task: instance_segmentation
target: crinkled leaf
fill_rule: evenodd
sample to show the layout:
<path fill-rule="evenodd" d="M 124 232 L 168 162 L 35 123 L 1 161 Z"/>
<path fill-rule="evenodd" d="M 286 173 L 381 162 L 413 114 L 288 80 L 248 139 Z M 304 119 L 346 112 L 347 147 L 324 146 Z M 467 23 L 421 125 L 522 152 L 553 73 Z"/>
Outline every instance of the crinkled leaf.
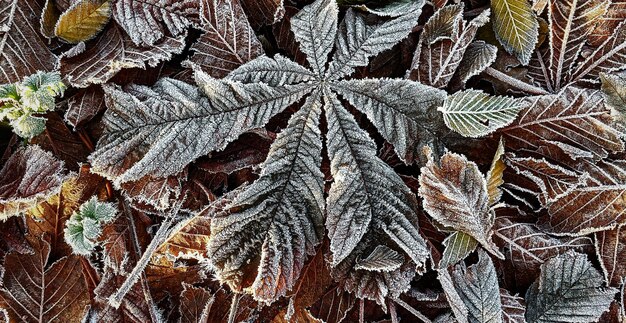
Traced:
<path fill-rule="evenodd" d="M 497 275 L 495 268 L 491 259 L 483 250 L 478 250 L 479 259 L 477 264 L 468 267 L 462 262 L 453 269 L 452 276 L 455 288 L 468 310 L 468 321 L 472 323 L 495 323 L 502 322 L 502 307 L 500 301 L 500 294 Z"/>
<path fill-rule="evenodd" d="M 492 0 L 491 5 L 493 21 L 493 28 L 496 36 L 505 49 L 511 54 L 515 55 L 523 65 L 527 65 L 535 48 L 538 38 L 538 34 L 539 24 L 528 0 Z"/>
<path fill-rule="evenodd" d="M 603 287 L 603 278 L 599 271 L 595 269 L 585 255 L 571 251 L 551 259 L 541 266 L 541 274 L 526 293 L 527 310 L 526 315 L 527 322 L 535 322 L 539 323 L 560 321 L 571 322 L 590 322 L 597 321 L 601 314 L 608 309 L 616 293 L 616 289 Z"/>
<path fill-rule="evenodd" d="M 479 90 L 467 90 L 455 93 L 447 97 L 443 105 L 439 110 L 443 113 L 444 121 L 449 128 L 467 137 L 483 137 L 499 129 L 512 123 L 523 106 L 519 100 L 513 98 L 502 96 L 491 96 Z"/>
<path fill-rule="evenodd" d="M 318 0 L 313 3 L 305 7 L 293 17 L 291 19 L 291 28 L 297 41 L 300 43 L 300 49 L 305 55 L 312 69 L 319 75 L 323 74 L 329 54 L 333 47 L 337 32 L 338 9 L 335 0 Z"/>
<path fill-rule="evenodd" d="M 82 0 L 76 2 L 60 16 L 55 26 L 55 35 L 65 41 L 74 44 L 92 39 L 101 31 L 108 22 L 111 15 L 111 0 Z"/>
<path fill-rule="evenodd" d="M 446 268 L 451 265 L 453 265 L 466 258 L 469 254 L 475 250 L 478 245 L 478 241 L 468 234 L 459 231 L 455 231 L 442 242 L 445 248 L 443 253 L 442 258 L 438 264 L 439 268 Z"/>
<path fill-rule="evenodd" d="M 183 38 L 178 39 L 166 37 L 160 42 L 151 47 L 146 48 L 135 46 L 121 28 L 113 24 L 99 37 L 96 43 L 87 48 L 85 43 L 80 43 L 59 58 L 59 68 L 64 77 L 73 87 L 86 87 L 92 84 L 101 84 L 106 82 L 122 69 L 154 67 L 162 61 L 171 59 L 173 55 L 182 52 L 185 46 Z"/>
<path fill-rule="evenodd" d="M 622 283 L 622 279 L 626 277 L 626 268 L 623 263 L 626 256 L 626 226 L 620 225 L 614 229 L 595 233 L 595 246 L 606 281 L 612 286 L 618 286 Z"/>
<path fill-rule="evenodd" d="M 390 248 L 383 245 L 379 245 L 365 258 L 357 261 L 355 268 L 357 270 L 367 270 L 372 271 L 387 272 L 396 270 L 400 268 L 404 261 L 404 257 L 399 253 Z"/>
<path fill-rule="evenodd" d="M 407 74 L 408 78 L 439 88 L 443 88 L 447 86 L 459 66 L 468 47 L 472 42 L 478 29 L 489 21 L 489 9 L 485 11 L 468 23 L 463 18 L 463 4 L 447 6 L 439 10 L 428 20 L 420 37 L 418 47 L 414 55 L 411 67 Z"/>
<path fill-rule="evenodd" d="M 320 170 L 322 144 L 318 127 L 321 110 L 321 104 L 317 95 L 310 98 L 300 110 L 292 117 L 288 126 L 280 133 L 272 147 L 262 167 L 260 178 L 242 192 L 227 206 L 225 211 L 214 218 L 211 223 L 212 236 L 208 248 L 212 263 L 216 267 L 219 279 L 229 284 L 234 290 L 242 289 L 243 272 L 251 266 L 256 266 L 252 260 L 259 259 L 257 276 L 250 289 L 255 298 L 267 302 L 272 302 L 292 288 L 298 278 L 307 258 L 315 252 L 315 246 L 320 242 L 320 238 L 324 207 L 323 198 L 323 175 Z"/>
<path fill-rule="evenodd" d="M 242 66 L 231 72 L 228 76 L 229 79 L 246 83 L 264 82 L 272 86 L 279 86 L 289 84 L 294 84 L 313 81 L 316 77 L 314 73 L 302 66 L 277 53 L 273 58 L 262 56 Z"/>
<path fill-rule="evenodd" d="M 327 214 L 326 225 L 331 243 L 330 248 L 333 255 L 332 263 L 337 264 L 347 257 L 360 242 L 370 227 L 379 227 L 404 250 L 419 267 L 423 264 L 428 254 L 425 243 L 417 229 L 417 200 L 411 191 L 391 168 L 376 156 L 376 146 L 367 133 L 363 131 L 334 95 L 326 96 L 326 117 L 328 124 L 327 146 L 331 165 L 331 171 L 334 181 L 331 186 L 327 200 Z"/>
<path fill-rule="evenodd" d="M 55 158 L 52 154 L 44 151 L 38 146 L 33 145 L 19 149 L 9 158 L 0 172 L 0 218 L 5 219 L 10 216 L 17 215 L 36 205 L 59 191 L 65 178 L 64 174 L 65 170 L 64 163 Z"/>
<path fill-rule="evenodd" d="M 597 160 L 606 157 L 609 152 L 615 152 L 624 150 L 624 144 L 620 139 L 620 132 L 612 126 L 613 121 L 610 109 L 604 103 L 602 93 L 596 90 L 567 87 L 557 94 L 533 97 L 529 99 L 531 103 L 520 112 L 520 117 L 509 126 L 503 129 L 502 133 L 506 140 L 506 147 L 515 150 L 523 149 L 537 151 L 542 147 L 562 149 L 574 160 L 587 156 Z"/>
<path fill-rule="evenodd" d="M 200 1 L 192 0 L 114 0 L 113 9 L 113 16 L 116 21 L 128 34 L 133 43 L 138 46 L 155 46 L 163 39 L 167 37 L 166 29 L 172 37 L 177 37 L 183 35 L 188 27 L 197 22 L 200 4 Z"/>
<path fill-rule="evenodd" d="M 42 12 L 41 1 L 31 0 L 0 0 L 0 84 L 6 84 L 20 81 L 25 77 L 40 71 L 50 71 L 54 69 L 56 57 L 47 46 L 47 41 L 39 34 L 39 18 Z"/>
<path fill-rule="evenodd" d="M 417 23 L 424 2 L 420 0 L 406 4 L 411 8 L 406 13 L 394 19 L 376 25 L 366 24 L 364 17 L 356 13 L 351 9 L 347 12 L 339 28 L 339 34 L 336 41 L 336 46 L 337 50 L 334 55 L 327 72 L 327 76 L 336 79 L 352 74 L 356 67 L 366 66 L 370 58 L 390 48 L 408 36 L 412 29 Z"/>
<path fill-rule="evenodd" d="M 332 84 L 332 89 L 349 101 L 351 105 L 363 112 L 374 124 L 384 138 L 393 145 L 401 160 L 410 164 L 419 154 L 421 147 L 428 144 L 434 135 L 427 126 L 430 121 L 430 112 L 443 103 L 445 95 L 443 91 L 408 80 L 390 79 L 365 79 L 340 81 Z"/>
<path fill-rule="evenodd" d="M 104 115 L 105 133 L 99 141 L 96 150 L 90 157 L 94 171 L 101 173 L 119 183 L 135 180 L 149 174 L 159 178 L 178 173 L 189 163 L 211 151 L 222 149 L 245 131 L 262 126 L 274 115 L 303 96 L 307 91 L 309 85 L 280 86 L 274 87 L 261 83 L 244 84 L 231 81 L 218 81 L 199 71 L 196 78 L 202 90 L 188 84 L 170 79 L 162 79 L 152 88 L 140 86 L 131 86 L 128 93 L 111 86 L 105 88 L 108 109 Z"/>
<path fill-rule="evenodd" d="M 32 322 L 73 321 L 82 316 L 85 308 L 89 303 L 90 299 L 81 268 L 79 257 L 73 255 L 62 258 L 49 265 L 51 246 L 43 239 L 36 237 L 29 239 L 34 251 L 32 254 L 23 254 L 13 253 L 7 256 L 4 261 L 3 286 L 0 290 L 0 301 L 7 310 L 12 321 Z"/>
<path fill-rule="evenodd" d="M 182 65 L 197 65 L 204 71 L 214 77 L 223 77 L 236 68 L 262 54 L 263 49 L 250 26 L 238 0 L 202 0 L 200 20 L 203 34 L 190 48 L 195 53 Z"/>
<path fill-rule="evenodd" d="M 452 278 L 448 270 L 444 268 L 438 271 L 438 279 L 443 289 L 444 294 L 457 322 L 462 323 L 468 323 L 468 309 L 460 295 L 455 288 Z"/>
<path fill-rule="evenodd" d="M 503 257 L 491 240 L 492 230 L 495 215 L 490 206 L 486 180 L 480 172 L 476 164 L 470 161 L 464 156 L 448 152 L 441 158 L 439 166 L 430 155 L 427 165 L 421 168 L 419 194 L 423 199 L 423 207 L 430 216 L 441 224 L 470 235 L 494 255 Z"/>

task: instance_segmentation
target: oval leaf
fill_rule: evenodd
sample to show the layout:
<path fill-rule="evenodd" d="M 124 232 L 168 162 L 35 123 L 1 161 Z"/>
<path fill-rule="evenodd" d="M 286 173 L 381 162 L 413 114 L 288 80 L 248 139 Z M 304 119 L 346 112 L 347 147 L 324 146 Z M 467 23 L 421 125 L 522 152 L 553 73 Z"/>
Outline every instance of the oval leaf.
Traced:
<path fill-rule="evenodd" d="M 96 0 L 83 0 L 76 3 L 61 15 L 55 27 L 55 35 L 68 43 L 77 43 L 89 40 L 95 37 L 104 27 L 108 22 L 111 15 L 111 8 L 110 1 Z"/>

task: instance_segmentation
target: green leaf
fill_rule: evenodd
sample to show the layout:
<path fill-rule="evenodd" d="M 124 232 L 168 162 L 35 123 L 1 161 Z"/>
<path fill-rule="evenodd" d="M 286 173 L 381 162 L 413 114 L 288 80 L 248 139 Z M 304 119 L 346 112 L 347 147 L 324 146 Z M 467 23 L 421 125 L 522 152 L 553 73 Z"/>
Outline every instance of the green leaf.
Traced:
<path fill-rule="evenodd" d="M 523 65 L 528 65 L 533 51 L 538 40 L 538 32 L 539 24 L 536 16 L 527 0 L 491 0 L 491 4 L 493 24 L 493 29 L 497 38 L 506 50 L 511 54 L 516 56 Z"/>
<path fill-rule="evenodd" d="M 109 0 L 83 0 L 75 3 L 66 11 L 60 16 L 55 27 L 55 35 L 68 43 L 77 43 L 89 40 L 95 37 L 104 27 L 108 22 L 111 15 L 111 5 Z"/>
<path fill-rule="evenodd" d="M 521 101 L 509 97 L 501 96 L 491 96 L 478 90 L 467 90 L 450 95 L 445 101 L 444 105 L 439 109 L 443 114 L 446 125 L 451 129 L 466 137 L 483 137 L 499 129 L 512 123 L 523 106 Z"/>
<path fill-rule="evenodd" d="M 477 241 L 470 235 L 459 231 L 455 231 L 442 242 L 445 247 L 442 258 L 439 263 L 439 268 L 445 268 L 458 262 L 462 260 L 475 250 L 478 245 L 478 241 Z"/>

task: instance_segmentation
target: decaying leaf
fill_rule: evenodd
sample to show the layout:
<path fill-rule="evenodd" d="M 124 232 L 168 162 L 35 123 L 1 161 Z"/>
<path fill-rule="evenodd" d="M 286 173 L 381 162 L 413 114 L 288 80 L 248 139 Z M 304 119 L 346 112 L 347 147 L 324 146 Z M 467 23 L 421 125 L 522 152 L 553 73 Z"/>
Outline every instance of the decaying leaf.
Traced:
<path fill-rule="evenodd" d="M 111 15 L 111 0 L 81 0 L 75 1 L 73 5 L 61 14 L 55 26 L 55 35 L 67 42 L 73 44 L 89 40 L 95 37 L 104 27 L 108 22 Z"/>
<path fill-rule="evenodd" d="M 595 233 L 595 246 L 604 274 L 606 281 L 612 286 L 619 286 L 626 277 L 626 269 L 622 264 L 626 250 L 625 251 L 626 240 L 625 227 L 622 224 L 614 229 Z"/>
<path fill-rule="evenodd" d="M 500 297 L 502 308 L 503 313 L 502 320 L 503 323 L 526 323 L 525 317 L 526 305 L 522 297 L 510 295 L 506 289 L 500 288 Z"/>
<path fill-rule="evenodd" d="M 592 322 L 597 320 L 603 312 L 607 310 L 617 291 L 613 288 L 603 287 L 603 278 L 599 271 L 594 268 L 586 255 L 571 251 L 549 260 L 541 266 L 541 274 L 529 289 L 526 295 L 527 308 L 526 315 L 527 322 L 551 322 L 558 321 L 581 322 Z"/>

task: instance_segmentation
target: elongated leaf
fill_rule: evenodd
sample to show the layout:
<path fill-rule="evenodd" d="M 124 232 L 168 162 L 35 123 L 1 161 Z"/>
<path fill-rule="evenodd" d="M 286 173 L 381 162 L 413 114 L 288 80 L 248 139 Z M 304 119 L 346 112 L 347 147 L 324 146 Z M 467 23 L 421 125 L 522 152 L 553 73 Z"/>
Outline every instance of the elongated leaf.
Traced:
<path fill-rule="evenodd" d="M 525 316 L 526 309 L 524 299 L 521 297 L 516 296 L 512 296 L 506 289 L 500 288 L 501 303 L 502 307 L 503 315 L 503 323 L 526 323 Z"/>
<path fill-rule="evenodd" d="M 438 279 L 442 287 L 447 300 L 457 322 L 462 323 L 468 322 L 468 316 L 469 314 L 468 309 L 463 300 L 455 288 L 452 277 L 447 269 L 443 269 L 438 271 Z"/>
<path fill-rule="evenodd" d="M 39 146 L 33 145 L 18 150 L 8 159 L 6 163 L 0 171 L 0 218 L 5 219 L 10 216 L 17 215 L 25 211 L 58 192 L 65 177 L 63 174 L 65 172 L 64 163 L 58 160 L 50 153 L 43 151 Z"/>
<path fill-rule="evenodd" d="M 626 68 L 626 21 L 622 21 L 615 29 L 612 35 L 605 40 L 592 54 L 578 64 L 577 68 L 573 72 L 572 81 L 576 81 L 580 79 L 586 79 L 597 80 L 601 72 L 606 73 Z M 622 19 L 626 19 L 626 16 Z"/>
<path fill-rule="evenodd" d="M 323 175 L 320 170 L 322 143 L 318 126 L 321 107 L 318 96 L 312 96 L 305 104 L 291 119 L 286 129 L 279 134 L 262 168 L 261 177 L 233 200 L 224 213 L 217 216 L 211 221 L 211 231 L 212 235 L 208 248 L 212 263 L 216 267 L 219 279 L 229 284 L 234 290 L 242 289 L 242 272 L 250 267 L 250 260 L 259 259 L 256 279 L 250 288 L 254 298 L 267 302 L 272 302 L 292 288 L 298 278 L 308 256 L 315 253 L 315 247 L 320 241 L 324 206 L 323 199 Z"/>
<path fill-rule="evenodd" d="M 166 28 L 173 38 L 183 35 L 188 27 L 198 20 L 200 2 L 195 0 L 115 0 L 113 6 L 113 16 L 116 21 L 126 32 L 134 44 L 138 46 L 153 46 L 166 37 Z"/>
<path fill-rule="evenodd" d="M 339 34 L 336 41 L 336 46 L 337 50 L 334 55 L 327 73 L 327 76 L 338 79 L 352 73 L 354 68 L 367 65 L 370 58 L 391 47 L 408 36 L 412 29 L 417 23 L 424 1 L 419 1 L 409 2 L 406 13 L 388 21 L 377 25 L 368 25 L 362 15 L 356 14 L 351 8 L 347 11 L 346 15 L 339 28 Z"/>
<path fill-rule="evenodd" d="M 116 73 L 125 68 L 138 68 L 145 69 L 149 66 L 154 67 L 161 61 L 172 59 L 172 55 L 180 53 L 185 47 L 184 40 L 167 37 L 161 42 L 153 47 L 145 48 L 134 46 L 129 37 L 116 25 L 111 25 L 98 39 L 97 43 L 86 49 L 84 43 L 80 43 L 60 57 L 59 64 L 60 71 L 72 86 L 79 87 L 86 87 L 92 84 L 103 84 L 113 77 Z"/>
<path fill-rule="evenodd" d="M 461 62 L 467 48 L 472 42 L 478 29 L 489 21 L 489 9 L 485 11 L 468 23 L 462 18 L 463 9 L 462 5 L 450 5 L 438 10 L 427 22 L 421 35 L 417 50 L 414 55 L 411 67 L 407 75 L 410 79 L 439 88 L 443 88 L 447 86 Z"/>
<path fill-rule="evenodd" d="M 75 3 L 59 17 L 55 27 L 55 35 L 65 41 L 73 44 L 89 40 L 95 37 L 104 27 L 108 22 L 111 15 L 111 0 L 82 0 Z"/>
<path fill-rule="evenodd" d="M 455 73 L 454 77 L 464 84 L 473 76 L 477 75 L 484 71 L 488 67 L 495 62 L 497 55 L 497 47 L 482 41 L 473 41 L 467 48 L 463 56 L 462 61 Z"/>
<path fill-rule="evenodd" d="M 348 80 L 337 82 L 331 85 L 334 90 L 349 101 L 351 105 L 365 113 L 386 140 L 392 144 L 401 160 L 410 164 L 418 155 L 421 148 L 429 143 L 433 136 L 429 127 L 432 123 L 431 112 L 443 103 L 445 96 L 443 91 L 408 80 L 380 79 L 360 79 L 358 80 Z"/>
<path fill-rule="evenodd" d="M 594 159 L 605 158 L 609 152 L 621 151 L 625 148 L 623 143 L 619 138 L 619 131 L 612 127 L 613 122 L 610 109 L 605 106 L 601 92 L 595 90 L 567 87 L 558 94 L 534 97 L 529 106 L 520 111 L 520 117 L 512 124 L 502 130 L 508 148 L 515 149 L 526 149 L 536 151 L 543 147 L 562 149 L 572 147 L 571 159 L 576 159 L 587 154 Z"/>
<path fill-rule="evenodd" d="M 471 236 L 492 253 L 499 257 L 503 257 L 491 240 L 492 230 L 495 215 L 489 204 L 489 197 L 487 191 L 487 184 L 476 164 L 467 160 L 464 156 L 451 153 L 447 153 L 440 159 L 440 165 L 437 165 L 431 155 L 426 166 L 422 167 L 419 179 L 420 185 L 419 194 L 424 200 L 423 206 L 430 216 L 443 225 L 465 233 Z"/>
<path fill-rule="evenodd" d="M 502 322 L 502 307 L 500 301 L 500 294 L 497 276 L 495 268 L 490 258 L 484 251 L 480 250 L 478 263 L 468 268 L 464 263 L 457 265 L 453 271 L 452 276 L 456 289 L 468 310 L 468 321 L 472 323 L 489 323 Z"/>
<path fill-rule="evenodd" d="M 501 96 L 491 96 L 478 90 L 466 90 L 451 95 L 447 97 L 443 105 L 439 110 L 443 113 L 445 123 L 451 129 L 467 137 L 483 137 L 499 129 L 512 123 L 523 106 L 520 101 L 512 98 Z"/>
<path fill-rule="evenodd" d="M 499 201 L 502 195 L 501 185 L 504 184 L 503 175 L 506 168 L 506 165 L 503 159 L 504 157 L 504 141 L 501 139 L 499 142 L 498 147 L 494 156 L 489 170 L 486 177 L 487 183 L 487 190 L 489 198 L 489 204 L 493 205 Z"/>
<path fill-rule="evenodd" d="M 493 12 L 493 28 L 496 36 L 500 42 L 509 53 L 516 56 L 523 65 L 527 65 L 535 48 L 538 38 L 538 34 L 539 24 L 528 0 L 491 0 L 491 8 Z"/>
<path fill-rule="evenodd" d="M 331 171 L 334 181 L 331 186 L 327 200 L 327 214 L 326 225 L 331 243 L 330 248 L 333 255 L 333 265 L 338 264 L 351 253 L 371 227 L 379 227 L 405 251 L 418 267 L 423 264 L 428 254 L 424 241 L 417 230 L 417 200 L 400 178 L 389 166 L 376 157 L 376 146 L 366 133 L 360 129 L 354 119 L 342 106 L 334 95 L 328 95 L 325 108 L 329 131 L 327 139 L 328 152 L 331 163 Z"/>
<path fill-rule="evenodd" d="M 623 260 L 626 255 L 626 226 L 621 225 L 614 229 L 600 232 L 595 234 L 595 246 L 604 274 L 606 281 L 612 286 L 618 286 L 622 283 L 622 279 L 626 277 L 626 268 L 623 264 Z"/>
<path fill-rule="evenodd" d="M 371 254 L 364 259 L 358 261 L 355 267 L 356 271 L 357 270 L 381 271 L 385 272 L 392 271 L 396 270 L 400 268 L 404 261 L 404 257 L 400 254 L 389 248 L 383 245 L 378 245 Z"/>
<path fill-rule="evenodd" d="M 457 231 L 446 238 L 443 242 L 443 244 L 445 247 L 441 261 L 439 263 L 439 268 L 445 268 L 458 262 L 466 258 L 469 254 L 475 250 L 478 245 L 478 241 L 468 234 Z"/>
<path fill-rule="evenodd" d="M 54 28 L 61 14 L 54 0 L 46 0 L 42 12 L 40 22 L 40 31 L 43 36 L 49 39 L 56 37 L 54 33 Z"/>
<path fill-rule="evenodd" d="M 35 253 L 31 254 L 20 254 L 14 253 L 7 256 L 4 263 L 3 286 L 0 290 L 0 300 L 6 308 L 12 321 L 31 322 L 50 322 L 55 320 L 69 322 L 81 317 L 86 305 L 89 304 L 89 293 L 81 269 L 79 257 L 74 255 L 62 258 L 49 265 L 50 246 L 45 240 L 35 238 L 29 240 Z"/>
<path fill-rule="evenodd" d="M 46 40 L 39 34 L 39 18 L 42 12 L 41 2 L 34 0 L 0 0 L 0 84 L 7 84 L 21 81 L 24 77 L 34 74 L 38 71 L 53 71 L 57 57 L 48 49 Z"/>
<path fill-rule="evenodd" d="M 312 4 L 303 8 L 298 14 L 291 18 L 291 28 L 297 41 L 300 43 L 300 49 L 305 55 L 311 67 L 318 75 L 322 75 L 324 71 L 328 56 L 333 47 L 337 31 L 338 9 L 335 0 L 318 0 Z"/>
<path fill-rule="evenodd" d="M 277 54 L 272 59 L 266 56 L 262 56 L 242 66 L 231 72 L 228 76 L 229 79 L 246 83 L 259 82 L 263 82 L 273 86 L 278 86 L 288 84 L 294 84 L 313 81 L 316 76 L 313 72 L 281 55 Z"/>
<path fill-rule="evenodd" d="M 238 0 L 202 0 L 201 5 L 200 18 L 203 35 L 190 47 L 194 54 L 183 65 L 192 63 L 201 67 L 203 71 L 215 77 L 223 77 L 236 68 L 262 54 L 263 49 L 250 26 Z"/>
<path fill-rule="evenodd" d="M 602 275 L 593 267 L 592 263 L 588 260 L 586 255 L 571 251 L 549 260 L 541 266 L 541 274 L 535 283 L 531 286 L 526 295 L 527 306 L 526 319 L 530 322 L 553 322 L 557 321 L 578 322 L 592 322 L 597 320 L 603 312 L 607 310 L 617 290 L 611 288 L 604 288 Z"/>
<path fill-rule="evenodd" d="M 105 88 L 108 109 L 104 117 L 105 133 L 98 143 L 96 150 L 90 157 L 94 171 L 102 174 L 118 183 L 137 180 L 146 175 L 162 177 L 178 173 L 189 163 L 210 151 L 222 149 L 246 130 L 262 126 L 274 115 L 306 94 L 309 85 L 302 85 L 271 87 L 262 83 L 245 84 L 229 81 L 218 81 L 199 71 L 195 80 L 202 86 L 203 90 L 182 82 L 170 79 L 161 79 L 152 89 L 140 86 L 130 86 L 130 94 L 117 88 L 109 86 Z"/>
<path fill-rule="evenodd" d="M 499 247 L 503 248 L 506 259 L 506 268 L 510 268 L 510 274 L 514 276 L 516 282 L 522 286 L 527 286 L 531 284 L 539 274 L 541 265 L 549 259 L 569 250 L 575 250 L 580 252 L 589 250 L 592 242 L 588 237 L 569 238 L 565 237 L 557 237 L 551 236 L 537 228 L 534 224 L 514 222 L 510 218 L 504 217 L 497 217 L 495 224 L 494 240 Z"/>

